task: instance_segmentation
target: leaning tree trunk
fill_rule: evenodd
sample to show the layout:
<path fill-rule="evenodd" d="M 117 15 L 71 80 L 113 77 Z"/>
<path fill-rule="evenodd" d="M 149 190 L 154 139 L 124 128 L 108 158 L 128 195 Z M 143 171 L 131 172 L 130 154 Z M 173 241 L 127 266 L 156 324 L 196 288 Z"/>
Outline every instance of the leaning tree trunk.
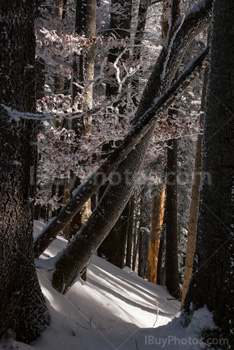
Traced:
<path fill-rule="evenodd" d="M 143 162 L 144 157 L 154 130 L 152 127 L 137 145 L 120 164 L 116 170 L 122 176 L 122 182 L 117 186 L 108 186 L 97 208 L 95 209 L 90 218 L 70 244 L 61 255 L 56 264 L 56 268 L 53 277 L 53 286 L 64 294 L 76 280 L 78 276 L 93 254 L 108 234 L 120 215 L 132 193 L 134 185 Z M 203 2 L 185 18 L 182 25 L 178 21 L 174 28 L 177 37 L 173 37 L 171 49 L 174 55 L 169 54 L 164 48 L 149 79 L 136 114 L 135 124 L 144 113 L 152 104 L 156 96 L 169 87 L 173 80 L 180 64 L 186 49 L 190 43 L 201 30 L 205 29 L 210 22 L 211 0 L 207 0 Z M 186 35 L 186 41 L 180 39 Z"/>
<path fill-rule="evenodd" d="M 234 343 L 233 331 L 234 327 L 233 311 L 234 307 L 234 276 L 233 272 L 234 238 L 233 230 L 234 224 L 234 133 L 233 115 L 234 111 L 234 60 L 234 33 L 233 29 L 234 7 L 234 1 L 223 0 L 214 2 L 213 11 L 213 22 L 211 28 L 211 62 L 208 82 L 204 128 L 202 160 L 202 168 L 206 175 L 203 179 L 203 183 L 200 194 L 199 213 L 194 266 L 192 278 L 184 305 L 184 311 L 185 325 L 189 323 L 195 311 L 207 305 L 208 309 L 213 312 L 214 321 L 218 328 L 212 332 L 216 340 L 222 338 L 228 339 L 229 344 L 223 347 L 219 343 L 219 349 L 234 349 Z M 208 338 L 213 337 L 208 331 Z"/>
<path fill-rule="evenodd" d="M 50 319 L 38 281 L 34 263 L 32 231 L 33 233 L 33 185 L 34 177 L 36 153 L 35 147 L 31 144 L 35 141 L 35 125 L 33 121 L 29 120 L 11 118 L 1 105 L 0 114 L 0 141 L 1 157 L 0 176 L 1 182 L 0 191 L 1 195 L 0 208 L 0 307 L 0 337 L 10 328 L 16 333 L 16 339 L 27 343 L 33 341 L 46 328 Z M 10 2 L 6 0 L 2 0 L 0 4 L 0 62 L 1 78 L 0 103 L 23 112 L 35 112 L 35 98 L 34 93 L 35 73 L 34 69 L 35 59 L 35 52 L 33 1 L 29 0 L 14 0 Z"/>

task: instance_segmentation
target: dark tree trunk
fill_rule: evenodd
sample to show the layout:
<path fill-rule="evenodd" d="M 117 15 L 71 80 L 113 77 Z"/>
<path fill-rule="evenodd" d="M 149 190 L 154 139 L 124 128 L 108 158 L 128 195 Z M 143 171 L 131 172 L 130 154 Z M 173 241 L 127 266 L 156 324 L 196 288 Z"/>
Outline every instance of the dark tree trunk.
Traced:
<path fill-rule="evenodd" d="M 127 232 L 129 213 L 129 204 L 127 204 L 122 213 L 119 219 L 114 226 L 106 238 L 101 245 L 98 250 L 98 255 L 107 259 L 111 263 L 119 267 L 120 268 L 124 268 L 126 246 Z"/>
<path fill-rule="evenodd" d="M 159 255 L 158 259 L 157 276 L 157 284 L 165 286 L 166 284 L 166 266 L 165 262 L 166 258 L 166 242 L 165 231 L 165 227 L 163 227 L 162 230 L 160 240 Z M 165 221 L 165 218 L 164 219 Z"/>
<path fill-rule="evenodd" d="M 142 0 L 141 0 L 139 5 L 137 23 L 137 27 L 135 36 L 134 40 L 133 59 L 137 61 L 141 61 L 142 46 L 145 30 L 147 14 L 147 11 L 150 4 L 150 2 Z M 139 97 L 139 89 L 140 79 L 142 71 L 141 66 L 139 70 L 134 76 L 132 82 L 132 89 L 131 93 L 133 102 L 136 107 L 138 106 L 140 98 Z"/>
<path fill-rule="evenodd" d="M 178 264 L 178 248 L 177 225 L 177 140 L 173 139 L 168 141 L 167 166 L 167 183 L 166 206 L 166 285 L 170 294 L 176 298 L 180 297 L 179 279 Z"/>
<path fill-rule="evenodd" d="M 9 328 L 15 332 L 17 340 L 31 343 L 45 329 L 49 322 L 49 316 L 38 281 L 34 264 L 32 231 L 33 231 L 33 194 L 34 176 L 30 176 L 35 168 L 36 151 L 32 144 L 35 140 L 35 132 L 36 126 L 32 120 L 15 120 L 8 115 L 2 106 L 0 112 L 0 142 L 1 156 L 0 177 L 1 181 L 0 226 L 0 338 Z M 0 103 L 22 111 L 34 112 L 35 108 L 35 51 L 33 1 L 29 0 L 14 0 L 10 1 L 2 0 L 0 4 L 0 62 L 1 78 Z"/>
<path fill-rule="evenodd" d="M 199 200 L 199 194 L 201 179 L 201 160 L 202 140 L 203 136 L 202 133 L 199 133 L 197 138 L 196 149 L 195 161 L 193 173 L 194 173 L 191 194 L 191 199 L 189 215 L 188 226 L 188 234 L 186 256 L 186 260 L 185 265 L 183 286 L 181 308 L 182 308 L 187 292 L 192 273 L 194 257 L 195 248 L 196 240 L 196 236 L 198 216 Z M 205 104 L 206 92 L 208 77 L 208 68 L 206 68 L 203 81 L 203 89 L 201 101 L 201 111 L 200 124 L 203 125 L 204 113 Z"/>
<path fill-rule="evenodd" d="M 206 305 L 210 311 L 213 311 L 214 321 L 219 328 L 215 332 L 215 339 L 226 338 L 229 342 L 229 347 L 227 343 L 223 348 L 220 343 L 218 349 L 234 349 L 234 343 L 233 331 L 234 327 L 233 311 L 234 307 L 234 281 L 233 266 L 234 244 L 233 226 L 234 222 L 234 183 L 233 179 L 234 169 L 234 125 L 233 121 L 234 105 L 234 33 L 233 29 L 234 7 L 234 1 L 223 0 L 214 2 L 213 13 L 213 22 L 211 28 L 211 61 L 207 93 L 203 140 L 202 167 L 205 174 L 200 195 L 199 213 L 193 274 L 184 306 L 185 323 L 188 324 L 194 312 Z"/>
<path fill-rule="evenodd" d="M 127 233 L 127 240 L 126 259 L 126 267 L 127 265 L 130 269 L 132 266 L 132 256 L 133 238 L 133 225 L 134 207 L 134 197 L 132 196 L 128 203 L 127 208 L 128 206 L 128 215 L 125 220 L 126 220 L 125 229 Z"/>
<path fill-rule="evenodd" d="M 151 199 L 148 193 L 147 194 L 148 187 L 146 186 L 143 190 L 141 194 L 141 208 L 139 234 L 139 246 L 138 267 L 138 275 L 143 278 L 145 278 L 148 259 L 149 246 L 150 232 L 151 208 Z"/>

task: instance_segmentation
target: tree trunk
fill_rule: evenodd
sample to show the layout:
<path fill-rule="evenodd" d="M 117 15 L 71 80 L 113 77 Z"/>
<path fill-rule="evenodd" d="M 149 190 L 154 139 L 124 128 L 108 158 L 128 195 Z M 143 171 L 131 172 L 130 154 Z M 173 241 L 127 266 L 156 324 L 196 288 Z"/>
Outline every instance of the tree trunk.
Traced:
<path fill-rule="evenodd" d="M 160 243 L 160 238 L 161 232 L 164 216 L 165 192 L 165 187 L 163 187 L 158 195 L 153 197 L 152 206 L 151 220 L 150 235 L 149 252 L 147 269 L 146 276 L 149 281 L 156 284 L 157 282 L 157 275 L 158 259 Z"/>
<path fill-rule="evenodd" d="M 199 132 L 197 139 L 195 160 L 193 181 L 191 195 L 191 199 L 189 216 L 188 227 L 188 235 L 186 257 L 183 286 L 182 295 L 182 300 L 181 307 L 182 309 L 187 292 L 192 273 L 194 257 L 195 248 L 196 240 L 197 222 L 198 218 L 199 194 L 200 185 L 201 179 L 201 159 L 202 139 L 203 135 Z M 204 80 L 202 96 L 201 107 L 201 113 L 204 113 L 206 93 L 207 82 L 208 78 L 208 69 L 206 69 L 204 76 Z M 203 114 L 200 120 L 200 124 L 203 125 Z"/>
<path fill-rule="evenodd" d="M 87 50 L 82 49 L 79 55 L 75 54 L 73 66 L 73 75 L 72 96 L 74 105 L 78 104 L 79 110 L 84 111 L 92 109 L 93 105 L 93 90 L 95 46 L 93 42 Z M 96 24 L 96 0 L 77 0 L 76 5 L 76 15 L 75 32 L 80 35 L 88 39 L 90 39 L 95 36 Z M 91 211 L 91 202 L 89 199 L 83 206 L 79 212 L 74 217 L 71 222 L 67 233 L 69 239 L 73 237 L 83 225 L 90 215 Z M 91 134 L 92 126 L 92 116 L 83 116 L 82 118 L 72 119 L 72 127 L 75 131 L 78 138 L 85 135 Z M 74 190 L 80 183 L 80 179 L 71 171 L 70 180 L 72 184 L 70 191 L 71 197 Z M 84 87 L 84 91 L 82 91 L 73 83 L 77 83 Z M 83 102 L 80 101 L 79 94 L 82 94 Z"/>
<path fill-rule="evenodd" d="M 134 40 L 133 59 L 137 61 L 141 61 L 141 56 L 143 40 L 145 31 L 147 12 L 150 2 L 142 0 L 141 0 L 139 5 L 137 23 L 137 27 L 135 36 Z M 139 103 L 139 88 L 141 73 L 141 66 L 139 70 L 134 76 L 132 82 L 132 89 L 131 94 L 134 105 L 137 107 Z"/>
<path fill-rule="evenodd" d="M 168 140 L 167 161 L 167 180 L 166 213 L 166 285 L 170 294 L 177 298 L 180 298 L 179 278 L 178 261 L 178 237 L 177 214 L 177 153 L 178 145 L 176 139 Z M 172 35 L 169 20 L 171 20 L 171 25 L 172 27 L 180 15 L 180 0 L 164 0 L 163 8 L 162 31 L 163 37 L 166 39 Z M 169 114 L 173 114 L 173 110 L 169 110 Z"/>
<path fill-rule="evenodd" d="M 33 230 L 33 204 L 32 199 L 34 195 L 33 189 L 35 176 L 30 176 L 35 170 L 36 149 L 32 145 L 36 139 L 35 134 L 36 124 L 30 120 L 17 120 L 9 116 L 2 106 L 0 112 L 0 139 L 1 159 L 0 176 L 1 180 L 0 225 L 0 259 L 1 263 L 0 284 L 0 338 L 10 328 L 16 333 L 16 339 L 28 343 L 36 339 L 48 324 L 50 319 L 38 281 L 34 263 L 32 234 Z M 18 0 L 10 1 L 2 0 L 0 4 L 0 60 L 1 78 L 0 103 L 18 110 L 31 112 L 35 112 L 35 72 L 34 68 L 35 62 L 35 49 L 33 5 L 33 1 L 29 0 L 24 1 Z"/>
<path fill-rule="evenodd" d="M 166 285 L 170 294 L 176 298 L 179 298 L 181 294 L 179 284 L 178 257 L 178 248 L 177 225 L 177 140 L 173 139 L 168 141 L 167 166 L 167 184 L 166 207 Z"/>
<path fill-rule="evenodd" d="M 162 229 L 160 241 L 159 253 L 158 260 L 157 279 L 157 284 L 161 285 L 166 286 L 166 241 L 165 232 L 165 228 L 163 225 Z M 165 217 L 164 215 L 164 219 L 165 221 Z"/>
<path fill-rule="evenodd" d="M 126 226 L 127 238 L 126 260 L 126 267 L 127 265 L 130 269 L 132 266 L 132 255 L 133 237 L 133 224 L 134 206 L 134 199 L 133 195 L 128 203 L 128 205 L 129 209 Z"/>
<path fill-rule="evenodd" d="M 147 265 L 149 248 L 149 241 L 150 237 L 149 233 L 150 223 L 151 198 L 151 196 L 149 199 L 149 194 L 147 190 L 150 189 L 146 186 L 145 186 L 142 191 L 141 196 L 141 209 L 140 207 L 141 212 L 140 216 L 139 239 L 139 247 L 138 268 L 138 275 L 143 278 L 145 278 L 146 274 Z"/>
<path fill-rule="evenodd" d="M 200 195 L 198 224 L 196 242 L 196 247 L 193 274 L 183 308 L 184 321 L 185 325 L 189 323 L 195 311 L 207 305 L 208 309 L 213 312 L 214 323 L 219 327 L 212 332 L 205 332 L 208 339 L 214 336 L 215 340 L 222 338 L 227 339 L 230 344 L 218 345 L 218 349 L 233 349 L 234 345 L 233 331 L 234 327 L 233 311 L 234 307 L 234 277 L 233 273 L 234 237 L 233 233 L 234 219 L 234 207 L 233 203 L 234 183 L 233 179 L 234 169 L 234 125 L 233 121 L 234 105 L 234 64 L 233 60 L 234 54 L 234 33 L 233 29 L 234 7 L 234 1 L 223 0 L 214 2 L 213 11 L 213 19 L 211 29 L 211 62 L 207 92 L 202 155 L 202 167 L 205 175 L 203 181 Z"/>

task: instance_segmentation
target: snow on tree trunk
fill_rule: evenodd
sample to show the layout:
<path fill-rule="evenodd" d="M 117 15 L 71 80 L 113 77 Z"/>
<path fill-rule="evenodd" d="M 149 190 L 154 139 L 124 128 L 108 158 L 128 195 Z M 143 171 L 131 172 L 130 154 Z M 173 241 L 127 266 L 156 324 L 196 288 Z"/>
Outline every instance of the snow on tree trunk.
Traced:
<path fill-rule="evenodd" d="M 1 183 L 0 188 L 1 197 L 0 208 L 0 264 L 1 268 L 0 279 L 0 337 L 10 328 L 16 333 L 16 339 L 27 343 L 33 341 L 46 328 L 50 319 L 38 281 L 34 264 L 33 245 L 33 192 L 36 152 L 35 148 L 32 143 L 36 140 L 35 136 L 36 124 L 32 120 L 16 119 L 10 117 L 2 105 L 0 111 L 0 147 L 1 151 L 0 172 Z M 33 7 L 33 0 L 16 0 L 10 1 L 2 0 L 0 4 L 0 60 L 1 80 L 0 103 L 15 108 L 20 111 L 35 112 L 35 98 L 34 93 L 35 73 L 34 69 L 35 59 L 35 51 Z"/>

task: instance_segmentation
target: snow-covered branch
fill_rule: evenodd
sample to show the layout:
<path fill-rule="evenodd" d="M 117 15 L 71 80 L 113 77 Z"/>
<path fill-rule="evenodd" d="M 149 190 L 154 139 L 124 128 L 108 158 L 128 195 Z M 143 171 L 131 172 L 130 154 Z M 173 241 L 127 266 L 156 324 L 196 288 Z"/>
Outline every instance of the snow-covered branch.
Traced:
<path fill-rule="evenodd" d="M 15 120 L 18 121 L 21 119 L 25 119 L 38 120 L 43 121 L 53 119 L 53 117 L 51 114 L 45 113 L 33 113 L 21 112 L 1 104 L 1 107 L 2 109 L 10 118 Z"/>
<path fill-rule="evenodd" d="M 130 131 L 122 143 L 90 177 L 77 189 L 72 197 L 61 211 L 56 219 L 48 225 L 34 243 L 35 255 L 37 257 L 45 250 L 60 231 L 65 227 L 84 204 L 98 189 L 107 178 L 110 173 L 128 154 L 149 130 L 153 127 L 156 122 L 158 115 L 162 115 L 179 97 L 186 88 L 205 68 L 208 64 L 209 60 L 208 52 L 209 50 L 207 47 L 188 67 L 179 77 L 171 87 L 167 90 L 165 94 L 156 99 L 151 107 L 143 115 L 140 119 L 139 122 L 132 126 Z"/>

